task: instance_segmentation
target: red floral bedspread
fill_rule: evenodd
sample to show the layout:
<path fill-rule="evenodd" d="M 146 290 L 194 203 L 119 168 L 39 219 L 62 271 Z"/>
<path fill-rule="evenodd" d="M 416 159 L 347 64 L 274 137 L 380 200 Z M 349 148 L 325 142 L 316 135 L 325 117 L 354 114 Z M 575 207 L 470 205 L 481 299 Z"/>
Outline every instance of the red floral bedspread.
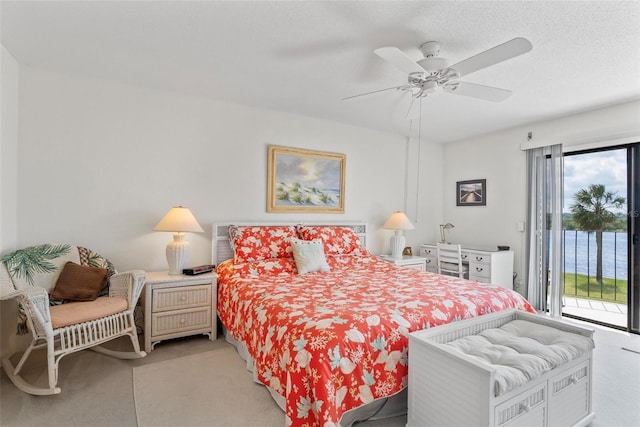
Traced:
<path fill-rule="evenodd" d="M 285 398 L 287 426 L 337 426 L 344 412 L 383 397 L 391 396 L 407 386 L 408 333 L 463 319 L 512 308 L 535 312 L 529 303 L 519 294 L 505 288 L 424 272 L 410 268 L 400 268 L 369 255 L 326 257 L 332 271 L 297 275 L 294 260 L 281 258 L 235 265 L 229 260 L 218 267 L 219 280 L 218 313 L 224 325 L 234 338 L 244 342 L 255 362 L 258 379 Z"/>

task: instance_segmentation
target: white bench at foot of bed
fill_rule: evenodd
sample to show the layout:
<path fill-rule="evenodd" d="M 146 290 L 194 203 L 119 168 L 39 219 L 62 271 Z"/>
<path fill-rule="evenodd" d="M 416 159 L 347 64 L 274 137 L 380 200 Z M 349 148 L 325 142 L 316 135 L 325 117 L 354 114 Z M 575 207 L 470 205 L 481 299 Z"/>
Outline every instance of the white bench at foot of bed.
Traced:
<path fill-rule="evenodd" d="M 586 426 L 596 417 L 592 410 L 592 349 L 570 361 L 554 368 L 507 392 L 497 396 L 495 366 L 463 353 L 452 351 L 451 346 L 442 345 L 464 337 L 478 334 L 486 329 L 499 328 L 514 320 L 523 320 L 592 339 L 593 330 L 576 326 L 544 316 L 513 310 L 508 310 L 412 333 L 409 338 L 408 427 L 449 426 L 492 426 L 508 427 L 523 426 Z"/>

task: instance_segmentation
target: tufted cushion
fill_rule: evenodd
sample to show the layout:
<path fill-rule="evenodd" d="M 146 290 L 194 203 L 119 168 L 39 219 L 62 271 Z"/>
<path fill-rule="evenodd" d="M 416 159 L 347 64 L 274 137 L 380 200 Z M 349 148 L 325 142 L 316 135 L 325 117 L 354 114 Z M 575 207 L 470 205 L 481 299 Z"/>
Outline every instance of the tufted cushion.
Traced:
<path fill-rule="evenodd" d="M 298 274 L 304 274 L 310 272 L 315 272 L 319 271 L 326 272 L 330 271 L 324 252 L 322 240 L 310 240 L 291 239 L 291 243 Z"/>
<path fill-rule="evenodd" d="M 489 365 L 495 369 L 495 386 L 496 396 L 506 393 L 540 376 L 550 370 L 576 359 L 594 348 L 594 341 L 590 338 L 559 330 L 548 326 L 522 320 L 514 320 L 500 327 L 482 330 L 476 335 L 471 335 L 459 338 L 442 345 L 447 346 Z"/>
<path fill-rule="evenodd" d="M 234 260 L 238 263 L 259 261 L 274 258 L 292 258 L 290 239 L 298 237 L 294 226 L 235 226 L 231 225 L 228 229 L 229 238 L 231 246 L 234 251 Z"/>
<path fill-rule="evenodd" d="M 72 262 L 67 262 L 61 271 L 55 286 L 51 294 L 51 299 L 75 301 L 91 301 L 95 300 L 106 283 L 108 271 L 106 268 L 99 268 L 79 265 Z"/>
<path fill-rule="evenodd" d="M 99 297 L 93 301 L 85 302 L 72 302 L 50 307 L 51 322 L 54 329 L 97 319 L 125 311 L 128 307 L 127 299 L 123 297 Z"/>

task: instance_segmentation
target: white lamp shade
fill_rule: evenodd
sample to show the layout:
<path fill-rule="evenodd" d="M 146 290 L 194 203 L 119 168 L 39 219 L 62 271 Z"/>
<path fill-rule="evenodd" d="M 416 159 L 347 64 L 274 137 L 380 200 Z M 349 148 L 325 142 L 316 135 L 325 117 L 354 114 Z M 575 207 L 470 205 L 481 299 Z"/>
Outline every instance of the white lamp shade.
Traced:
<path fill-rule="evenodd" d="M 184 238 L 183 232 L 202 232 L 204 231 L 188 208 L 178 206 L 170 209 L 163 219 L 158 223 L 154 229 L 156 231 L 167 231 L 174 232 L 173 239 L 167 246 L 166 250 L 166 254 L 170 275 L 177 275 L 182 274 L 183 269 L 186 268 L 190 253 L 190 244 Z"/>
<path fill-rule="evenodd" d="M 396 230 L 407 230 L 414 229 L 413 225 L 404 213 L 400 211 L 396 211 L 389 217 L 383 226 L 383 228 L 387 229 Z"/>
<path fill-rule="evenodd" d="M 169 211 L 156 226 L 153 230 L 158 231 L 183 232 L 202 232 L 204 231 L 188 208 L 181 206 L 177 206 L 170 209 Z"/>

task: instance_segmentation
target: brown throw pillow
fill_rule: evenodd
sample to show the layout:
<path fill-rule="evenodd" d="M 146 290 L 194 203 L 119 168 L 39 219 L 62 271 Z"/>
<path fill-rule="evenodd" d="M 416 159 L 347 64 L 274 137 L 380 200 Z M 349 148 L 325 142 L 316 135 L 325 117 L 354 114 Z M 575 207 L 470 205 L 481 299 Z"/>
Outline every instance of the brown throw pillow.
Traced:
<path fill-rule="evenodd" d="M 84 266 L 71 262 L 67 262 L 61 272 L 54 288 L 51 294 L 51 299 L 60 300 L 83 301 L 92 301 L 97 298 L 106 281 L 108 272 L 107 268 L 99 268 Z"/>

